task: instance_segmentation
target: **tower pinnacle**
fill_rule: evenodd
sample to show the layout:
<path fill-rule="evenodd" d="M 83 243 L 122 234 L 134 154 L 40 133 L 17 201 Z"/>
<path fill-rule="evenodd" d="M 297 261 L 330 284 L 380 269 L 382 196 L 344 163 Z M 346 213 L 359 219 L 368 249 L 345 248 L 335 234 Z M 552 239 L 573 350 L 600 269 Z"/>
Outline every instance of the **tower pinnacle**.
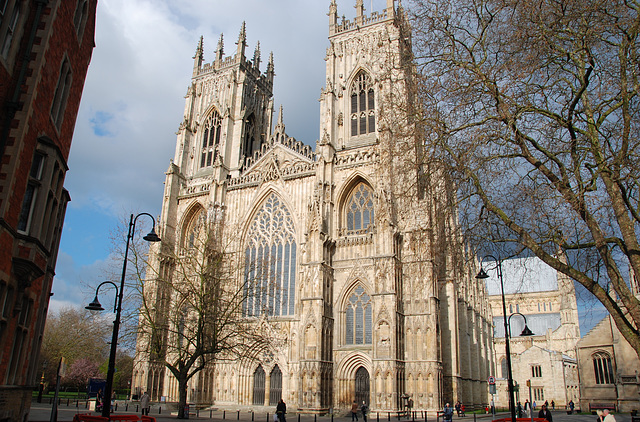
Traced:
<path fill-rule="evenodd" d="M 240 57 L 244 57 L 246 45 L 246 23 L 247 22 L 243 21 L 238 39 L 237 44 L 237 55 Z"/>
<path fill-rule="evenodd" d="M 260 54 L 261 56 L 260 47 L 260 42 L 258 41 L 254 52 L 253 61 L 253 65 L 256 70 L 259 70 L 261 59 Z"/>
<path fill-rule="evenodd" d="M 194 59 L 194 74 L 198 73 L 197 72 L 200 68 L 202 64 L 204 58 L 203 51 L 203 36 L 201 36 L 198 43 L 193 59 Z"/>
<path fill-rule="evenodd" d="M 224 47 L 223 34 L 221 34 L 218 43 L 216 50 L 216 54 L 215 59 L 217 61 L 221 61 L 224 57 Z"/>

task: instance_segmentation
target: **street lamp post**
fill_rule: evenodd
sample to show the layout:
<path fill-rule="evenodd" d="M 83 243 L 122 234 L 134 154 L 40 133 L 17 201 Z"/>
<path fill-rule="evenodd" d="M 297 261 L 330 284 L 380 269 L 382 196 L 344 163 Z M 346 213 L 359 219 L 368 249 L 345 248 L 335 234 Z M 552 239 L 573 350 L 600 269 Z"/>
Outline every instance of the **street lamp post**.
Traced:
<path fill-rule="evenodd" d="M 110 418 L 111 407 L 110 409 L 112 394 L 116 355 L 122 305 L 123 292 L 125 284 L 129 245 L 134 235 L 136 222 L 139 216 L 146 215 L 152 219 L 153 225 L 151 231 L 143 239 L 150 242 L 157 242 L 161 240 L 155 232 L 155 220 L 151 214 L 147 213 L 141 213 L 135 216 L 131 214 L 128 231 L 120 286 L 119 291 L 115 283 L 108 281 L 101 283 L 96 290 L 96 295 L 93 302 L 86 307 L 86 309 L 97 311 L 104 310 L 98 300 L 98 290 L 103 285 L 109 283 L 116 287 L 116 302 L 114 308 L 115 315 L 110 352 L 105 390 L 104 395 L 104 403 L 102 413 L 102 417 Z"/>
<path fill-rule="evenodd" d="M 512 373 L 512 369 L 510 345 L 510 334 L 509 321 L 512 314 L 507 318 L 506 305 L 502 268 L 502 261 L 491 255 L 489 255 L 484 258 L 492 258 L 496 263 L 497 276 L 500 282 L 503 313 L 503 318 L 505 334 L 505 341 L 508 384 L 509 408 L 512 422 L 516 422 L 516 413 L 514 393 L 514 386 Z M 481 265 L 480 271 L 476 276 L 477 279 L 485 279 L 489 278 L 488 274 L 484 270 Z M 525 327 L 521 335 L 522 336 L 534 335 L 528 328 L 526 324 L 526 316 L 525 319 Z M 524 316 L 518 312 L 517 314 Z"/>

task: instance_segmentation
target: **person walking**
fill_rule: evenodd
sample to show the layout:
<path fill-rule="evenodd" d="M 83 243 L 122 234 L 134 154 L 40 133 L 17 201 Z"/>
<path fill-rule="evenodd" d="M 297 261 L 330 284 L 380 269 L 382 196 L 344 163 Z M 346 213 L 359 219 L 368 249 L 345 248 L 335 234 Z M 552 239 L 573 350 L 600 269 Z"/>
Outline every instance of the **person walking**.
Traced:
<path fill-rule="evenodd" d="M 285 418 L 286 412 L 286 405 L 282 398 L 280 400 L 277 405 L 276 409 L 276 413 L 280 422 L 286 422 L 286 416 Z"/>
<path fill-rule="evenodd" d="M 368 408 L 365 402 L 366 401 L 363 401 L 361 406 L 361 410 L 364 422 L 367 422 L 367 418 Z"/>
<path fill-rule="evenodd" d="M 453 409 L 448 402 L 446 404 L 443 411 L 443 420 L 446 422 L 450 422 L 452 421 L 453 413 Z"/>
<path fill-rule="evenodd" d="M 575 405 L 573 401 L 574 400 L 570 400 L 569 404 L 568 404 L 571 414 L 573 414 L 574 409 Z"/>
<path fill-rule="evenodd" d="M 531 405 L 527 398 L 525 401 L 524 408 L 526 418 L 531 416 Z"/>
<path fill-rule="evenodd" d="M 99 389 L 99 390 L 96 395 L 95 411 L 98 412 L 102 411 L 103 401 L 103 396 L 102 389 Z"/>
<path fill-rule="evenodd" d="M 547 409 L 547 405 L 543 404 L 538 414 L 538 418 L 543 418 L 547 420 L 547 422 L 553 422 L 552 420 L 552 416 L 551 412 Z"/>
<path fill-rule="evenodd" d="M 358 406 L 355 400 L 354 400 L 351 407 L 351 411 L 352 421 L 358 421 L 358 416 L 357 414 L 358 410 Z"/>
<path fill-rule="evenodd" d="M 142 415 L 149 415 L 150 399 L 149 393 L 145 391 L 143 395 L 140 398 L 140 403 Z"/>

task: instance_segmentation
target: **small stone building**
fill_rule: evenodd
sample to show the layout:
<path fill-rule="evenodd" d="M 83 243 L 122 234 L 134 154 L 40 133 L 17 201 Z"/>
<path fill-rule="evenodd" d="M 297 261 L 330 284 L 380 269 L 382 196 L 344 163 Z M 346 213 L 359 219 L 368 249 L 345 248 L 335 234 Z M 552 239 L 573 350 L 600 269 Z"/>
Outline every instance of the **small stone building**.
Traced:
<path fill-rule="evenodd" d="M 538 406 L 546 401 L 555 403 L 556 408 L 563 407 L 572 399 L 576 404 L 579 397 L 578 375 L 575 346 L 580 337 L 576 296 L 573 281 L 563 274 L 559 273 L 536 257 L 528 257 L 502 261 L 505 298 L 508 322 L 510 326 L 510 345 L 512 357 L 512 372 L 514 381 L 517 385 L 516 401 L 523 403 L 530 397 L 526 382 L 531 381 L 531 398 Z M 508 408 L 507 367 L 501 287 L 495 271 L 487 271 L 490 278 L 486 280 L 494 326 L 493 344 L 496 367 L 496 388 L 495 405 Z M 528 328 L 535 334 L 530 337 L 521 337 L 525 319 L 519 313 L 525 316 Z"/>

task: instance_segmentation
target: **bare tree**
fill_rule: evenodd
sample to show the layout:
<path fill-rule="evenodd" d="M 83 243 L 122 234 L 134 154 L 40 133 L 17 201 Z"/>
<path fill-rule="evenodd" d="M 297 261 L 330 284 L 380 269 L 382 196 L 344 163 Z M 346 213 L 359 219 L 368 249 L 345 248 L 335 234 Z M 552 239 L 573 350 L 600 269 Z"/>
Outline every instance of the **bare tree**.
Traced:
<path fill-rule="evenodd" d="M 460 216 L 475 241 L 493 241 L 531 251 L 549 265 L 580 283 L 600 301 L 611 315 L 622 334 L 640 356 L 640 304 L 634 274 L 640 274 L 640 249 L 638 240 L 640 220 L 639 150 L 639 52 L 640 3 L 632 0 L 463 0 L 449 3 L 436 0 L 412 0 L 411 6 L 418 86 L 418 116 L 425 157 L 447 165 L 458 190 Z"/>
<path fill-rule="evenodd" d="M 178 382 L 179 399 L 178 418 L 187 418 L 185 411 L 188 381 L 204 369 L 224 359 L 254 359 L 274 341 L 265 329 L 266 319 L 248 315 L 243 311 L 246 300 L 255 300 L 259 295 L 269 294 L 264 271 L 247 268 L 243 256 L 239 257 L 232 247 L 234 236 L 223 236 L 223 226 L 220 215 L 207 219 L 207 213 L 203 212 L 201 221 L 195 226 L 183 245 L 176 246 L 165 244 L 152 251 L 147 273 L 149 278 L 141 286 L 142 306 L 140 310 L 138 349 L 147 355 L 150 361 L 160 362 L 171 372 Z M 261 274 L 250 278 L 250 274 Z"/>

